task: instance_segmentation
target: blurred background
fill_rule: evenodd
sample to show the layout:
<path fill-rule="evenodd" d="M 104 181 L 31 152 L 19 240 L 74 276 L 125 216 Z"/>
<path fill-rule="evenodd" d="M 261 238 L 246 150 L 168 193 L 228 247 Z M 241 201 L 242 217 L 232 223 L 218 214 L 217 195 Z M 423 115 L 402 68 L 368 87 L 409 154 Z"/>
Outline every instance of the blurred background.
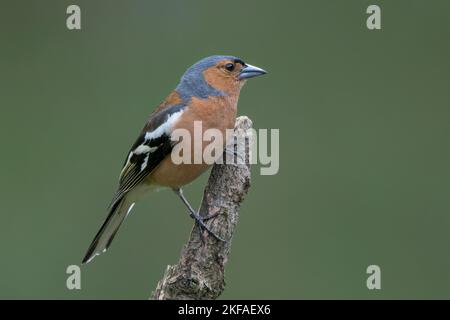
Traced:
<path fill-rule="evenodd" d="M 168 265 L 176 262 L 193 225 L 180 201 L 169 191 L 161 191 L 137 205 L 108 252 L 82 268 L 82 289 L 70 291 L 66 288 L 66 266 L 80 263 L 85 251 L 103 221 L 126 154 L 149 113 L 167 96 L 187 67 L 203 57 L 215 54 L 232 54 L 269 71 L 269 75 L 248 82 L 241 95 L 238 114 L 250 116 L 256 128 L 280 128 L 280 172 L 274 176 L 260 176 L 258 165 L 253 168 L 252 186 L 243 206 L 226 273 L 226 289 L 221 298 L 235 299 L 388 298 L 450 298 L 450 42 L 450 2 L 445 0 L 349 1 L 149 1 L 63 0 L 21 1 L 3 0 L 0 5 L 0 136 L 1 148 L 0 177 L 0 298 L 117 299 L 147 299 Z M 366 28 L 366 9 L 371 3 L 382 6 L 382 31 L 371 31 Z M 69 31 L 66 27 L 66 7 L 72 3 L 81 6 L 81 31 Z M 372 264 L 380 265 L 382 289 L 369 291 L 366 286 L 366 267 Z M 208 173 L 184 190 L 193 203 L 199 204 Z"/>

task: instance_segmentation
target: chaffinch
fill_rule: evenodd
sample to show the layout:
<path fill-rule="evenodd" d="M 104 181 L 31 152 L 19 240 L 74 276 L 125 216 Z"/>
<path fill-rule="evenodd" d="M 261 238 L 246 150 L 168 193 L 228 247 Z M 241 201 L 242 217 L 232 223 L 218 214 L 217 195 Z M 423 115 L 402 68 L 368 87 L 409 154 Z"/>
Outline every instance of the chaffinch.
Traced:
<path fill-rule="evenodd" d="M 193 133 L 195 121 L 201 121 L 203 130 L 216 129 L 226 135 L 226 131 L 234 128 L 236 118 L 237 104 L 241 88 L 247 79 L 259 76 L 267 73 L 262 69 L 244 63 L 241 59 L 231 56 L 212 56 L 203 59 L 191 66 L 182 76 L 178 85 L 158 107 L 151 113 L 140 134 L 128 153 L 127 157 L 119 178 L 119 185 L 108 209 L 109 214 L 91 244 L 84 258 L 83 263 L 89 262 L 97 255 L 107 250 L 122 223 L 131 210 L 137 200 L 154 189 L 160 187 L 168 187 L 174 190 L 178 196 L 188 208 L 190 215 L 200 227 L 205 229 L 217 238 L 223 240 L 206 227 L 204 223 L 205 218 L 200 216 L 192 207 L 184 196 L 181 188 L 195 179 L 208 169 L 209 165 L 205 163 L 187 163 L 175 164 L 170 155 L 176 144 L 181 142 L 173 138 L 173 134 L 176 129 L 184 129 Z M 190 139 L 195 140 L 195 134 L 191 134 Z M 206 145 L 202 141 L 202 149 Z M 195 141 L 190 141 L 193 146 Z"/>

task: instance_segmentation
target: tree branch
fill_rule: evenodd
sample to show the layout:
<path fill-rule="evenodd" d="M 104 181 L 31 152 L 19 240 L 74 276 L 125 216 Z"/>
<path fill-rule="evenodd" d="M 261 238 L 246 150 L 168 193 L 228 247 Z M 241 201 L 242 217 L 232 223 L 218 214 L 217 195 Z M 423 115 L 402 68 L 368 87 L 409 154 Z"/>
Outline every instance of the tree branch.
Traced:
<path fill-rule="evenodd" d="M 218 240 L 204 230 L 201 235 L 198 227 L 194 226 L 187 244 L 183 248 L 180 259 L 176 265 L 167 266 L 164 276 L 158 283 L 156 289 L 152 294 L 151 299 L 161 300 L 176 299 L 216 299 L 223 291 L 225 286 L 224 275 L 224 270 L 231 247 L 231 242 L 238 219 L 240 206 L 250 185 L 249 145 L 251 141 L 251 131 L 252 121 L 243 115 L 236 120 L 233 143 L 234 151 L 237 155 L 237 163 L 225 164 L 214 164 L 204 194 L 200 210 L 202 216 L 218 213 L 218 215 L 206 222 L 209 228 L 228 241 L 224 242 Z"/>

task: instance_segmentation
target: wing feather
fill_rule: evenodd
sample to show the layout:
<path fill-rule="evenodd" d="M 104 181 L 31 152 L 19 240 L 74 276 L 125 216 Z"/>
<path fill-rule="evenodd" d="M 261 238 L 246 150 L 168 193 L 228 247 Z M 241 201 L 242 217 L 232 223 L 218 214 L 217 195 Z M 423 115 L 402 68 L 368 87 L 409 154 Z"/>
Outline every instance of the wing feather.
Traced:
<path fill-rule="evenodd" d="M 170 138 L 170 130 L 174 122 L 180 117 L 184 107 L 183 105 L 174 105 L 161 110 L 153 115 L 146 124 L 129 152 L 119 178 L 119 185 L 117 190 L 109 207 L 112 207 L 119 201 L 132 189 L 146 178 L 172 150 L 173 146 L 173 142 Z"/>

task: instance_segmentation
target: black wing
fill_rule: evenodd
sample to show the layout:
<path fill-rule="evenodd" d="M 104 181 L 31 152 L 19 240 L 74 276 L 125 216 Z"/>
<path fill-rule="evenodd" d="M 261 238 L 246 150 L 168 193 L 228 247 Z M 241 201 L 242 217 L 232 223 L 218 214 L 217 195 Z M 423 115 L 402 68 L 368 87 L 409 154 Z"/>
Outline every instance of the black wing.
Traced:
<path fill-rule="evenodd" d="M 172 120 L 181 115 L 185 105 L 173 105 L 158 112 L 151 117 L 144 127 L 140 135 L 132 147 L 128 155 L 120 175 L 118 189 L 110 205 L 110 208 L 123 198 L 125 194 L 145 179 L 173 149 L 173 141 L 171 141 L 169 131 Z"/>
<path fill-rule="evenodd" d="M 128 155 L 120 176 L 118 189 L 109 207 L 109 214 L 89 247 L 82 263 L 87 263 L 94 257 L 107 249 L 114 238 L 120 226 L 133 206 L 132 201 L 127 201 L 125 195 L 137 185 L 144 180 L 146 176 L 152 172 L 171 151 L 173 147 L 173 143 L 170 138 L 172 124 L 174 124 L 183 111 L 184 105 L 173 105 L 160 110 L 155 111 L 150 117 L 140 135 L 132 147 Z"/>

